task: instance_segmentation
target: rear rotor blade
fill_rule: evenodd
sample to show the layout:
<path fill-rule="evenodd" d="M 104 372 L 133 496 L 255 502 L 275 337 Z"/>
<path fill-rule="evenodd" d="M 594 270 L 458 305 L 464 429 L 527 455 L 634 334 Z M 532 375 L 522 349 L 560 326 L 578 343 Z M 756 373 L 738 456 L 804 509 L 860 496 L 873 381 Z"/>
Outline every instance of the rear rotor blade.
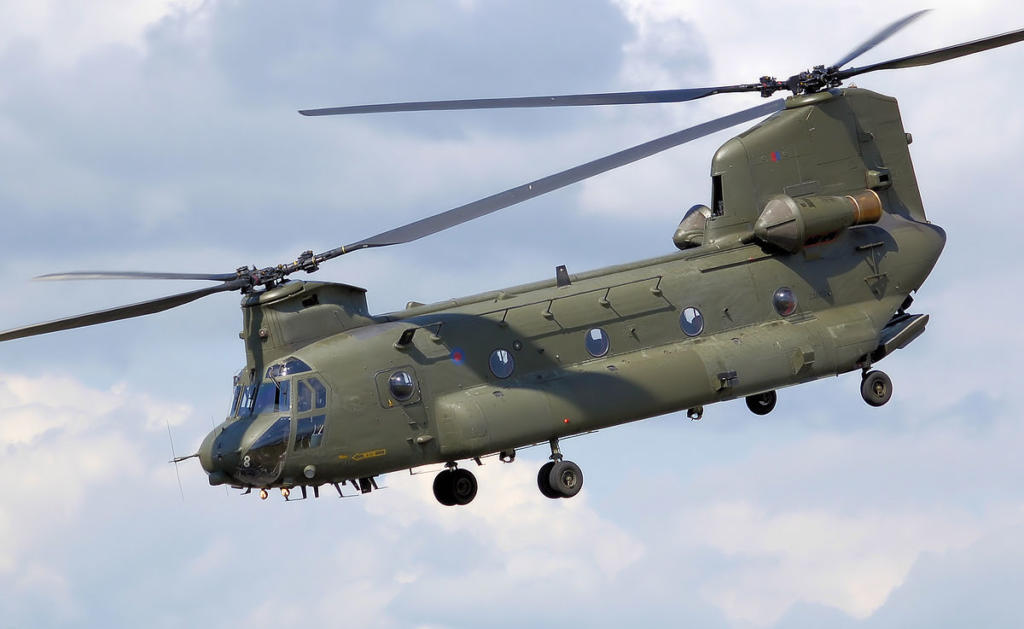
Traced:
<path fill-rule="evenodd" d="M 835 63 L 832 67 L 837 68 L 841 68 L 862 54 L 873 48 L 903 28 L 930 11 L 930 9 L 925 9 L 911 14 L 894 22 L 880 31 Z"/>
<path fill-rule="evenodd" d="M 999 35 L 980 39 L 927 52 L 912 55 L 857 68 L 852 68 L 840 71 L 837 75 L 840 79 L 844 79 L 866 73 L 881 70 L 909 68 L 929 65 L 1019 42 L 1024 40 L 1024 28 Z"/>
<path fill-rule="evenodd" d="M 661 103 L 690 101 L 720 93 L 735 92 L 760 91 L 760 84 L 737 85 L 701 88 L 568 95 L 427 101 L 376 104 L 300 110 L 300 115 L 313 116 L 392 112 L 513 108 L 523 108 Z"/>
<path fill-rule="evenodd" d="M 0 332 L 0 342 L 26 337 L 99 324 L 161 312 L 196 300 L 206 296 L 220 292 L 238 290 L 245 284 L 244 280 L 235 278 L 234 281 L 226 282 L 220 285 L 168 296 L 138 303 L 37 324 Z"/>
<path fill-rule="evenodd" d="M 558 189 L 730 127 L 777 112 L 784 108 L 784 100 L 773 101 L 679 131 L 567 170 L 534 181 L 371 237 L 315 256 L 318 262 L 364 248 L 385 246 L 410 242 Z"/>

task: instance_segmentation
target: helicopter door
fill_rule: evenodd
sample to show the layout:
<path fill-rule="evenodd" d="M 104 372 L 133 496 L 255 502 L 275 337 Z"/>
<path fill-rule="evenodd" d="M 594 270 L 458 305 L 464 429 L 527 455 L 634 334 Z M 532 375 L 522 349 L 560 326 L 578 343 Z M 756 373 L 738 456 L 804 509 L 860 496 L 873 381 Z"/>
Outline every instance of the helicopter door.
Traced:
<path fill-rule="evenodd" d="M 328 391 L 323 382 L 317 376 L 308 376 L 297 381 L 294 396 L 296 424 L 293 446 L 293 453 L 297 454 L 320 447 L 323 441 L 326 422 L 326 410 L 328 398 Z"/>
<path fill-rule="evenodd" d="M 380 403 L 387 419 L 391 423 L 401 422 L 406 424 L 411 434 L 409 438 L 422 445 L 432 442 L 434 435 L 423 402 L 423 392 L 415 370 L 412 366 L 402 366 L 378 372 L 374 377 Z"/>

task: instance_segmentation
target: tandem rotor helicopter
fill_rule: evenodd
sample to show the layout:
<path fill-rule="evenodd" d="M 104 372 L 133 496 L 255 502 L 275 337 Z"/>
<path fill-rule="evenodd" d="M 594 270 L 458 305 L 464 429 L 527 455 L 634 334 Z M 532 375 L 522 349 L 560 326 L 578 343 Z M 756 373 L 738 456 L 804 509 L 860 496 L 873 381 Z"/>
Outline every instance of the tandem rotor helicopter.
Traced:
<path fill-rule="evenodd" d="M 478 492 L 474 474 L 460 463 L 495 454 L 510 463 L 520 448 L 548 443 L 552 456 L 538 471 L 537 486 L 546 498 L 572 498 L 584 484 L 581 468 L 561 455 L 561 438 L 680 410 L 698 420 L 708 404 L 742 397 L 756 415 L 773 411 L 778 388 L 854 371 L 861 372 L 861 397 L 872 406 L 884 405 L 893 393 L 890 378 L 873 366 L 923 333 L 929 315 L 910 313 L 911 295 L 921 287 L 942 252 L 946 234 L 925 216 L 896 99 L 842 83 L 861 74 L 933 64 L 1024 40 L 1024 29 L 861 67 L 847 65 L 925 13 L 919 12 L 896 21 L 830 66 L 817 66 L 783 80 L 765 76 L 755 83 L 688 89 L 532 97 L 396 103 L 304 110 L 307 116 L 412 111 L 683 102 L 731 92 L 757 92 L 767 98 L 784 89 L 792 95 L 688 128 L 500 193 L 319 254 L 307 250 L 293 262 L 265 268 L 242 267 L 228 273 L 76 272 L 48 275 L 40 279 L 161 279 L 214 281 L 212 286 L 148 301 L 0 332 L 1 342 L 161 312 L 219 292 L 240 291 L 246 364 L 235 376 L 230 415 L 206 436 L 197 452 L 174 462 L 196 457 L 213 485 L 289 493 L 351 484 L 359 493 L 370 493 L 379 474 L 443 463 L 432 485 L 436 499 L 444 505 L 468 505 Z M 578 274 L 560 268 L 547 280 L 378 315 L 369 314 L 364 289 L 346 284 L 295 280 L 293 273 L 312 273 L 328 260 L 360 250 L 410 242 L 716 132 L 765 118 L 718 148 L 711 162 L 711 205 L 690 208 L 673 235 L 676 253 Z"/>

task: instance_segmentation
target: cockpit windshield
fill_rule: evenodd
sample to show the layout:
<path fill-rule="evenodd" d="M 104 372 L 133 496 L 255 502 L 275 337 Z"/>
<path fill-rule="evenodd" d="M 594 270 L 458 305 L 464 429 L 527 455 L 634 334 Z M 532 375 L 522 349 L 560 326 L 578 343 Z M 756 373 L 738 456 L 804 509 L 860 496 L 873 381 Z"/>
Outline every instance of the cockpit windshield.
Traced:
<path fill-rule="evenodd" d="M 242 388 L 240 394 L 237 406 L 236 404 L 234 415 L 239 418 L 249 416 L 252 411 L 252 405 L 255 395 L 255 387 L 251 385 Z"/>
<path fill-rule="evenodd" d="M 290 380 L 283 380 L 281 381 L 267 381 L 262 383 L 258 390 L 252 410 L 252 414 L 288 412 L 290 405 L 289 395 L 290 389 Z"/>
<path fill-rule="evenodd" d="M 267 368 L 264 381 L 258 385 L 254 384 L 243 385 L 242 375 L 236 376 L 231 416 L 242 418 L 263 413 L 285 413 L 290 411 L 291 375 L 313 371 L 308 364 L 296 357 L 290 357 L 282 361 L 274 364 Z"/>

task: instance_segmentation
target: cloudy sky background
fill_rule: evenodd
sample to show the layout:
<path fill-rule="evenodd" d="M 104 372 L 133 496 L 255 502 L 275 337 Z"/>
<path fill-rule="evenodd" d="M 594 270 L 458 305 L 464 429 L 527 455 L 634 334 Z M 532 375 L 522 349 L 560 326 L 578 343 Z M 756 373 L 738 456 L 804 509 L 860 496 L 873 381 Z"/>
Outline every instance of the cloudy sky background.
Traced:
<path fill-rule="evenodd" d="M 927 334 L 883 364 L 896 386 L 888 406 L 873 410 L 860 401 L 856 374 L 782 391 L 774 414 L 755 419 L 740 401 L 709 407 L 701 423 L 674 414 L 568 441 L 563 448 L 586 472 L 586 489 L 572 501 L 546 501 L 535 488 L 542 449 L 524 452 L 513 466 L 490 461 L 477 471 L 481 492 L 470 507 L 446 510 L 433 502 L 429 475 L 386 477 L 388 489 L 359 499 L 288 504 L 210 487 L 195 461 L 181 466 L 184 502 L 169 458 L 168 423 L 179 454 L 192 452 L 229 403 L 230 377 L 244 361 L 236 294 L 223 294 L 159 315 L 0 345 L 0 615 L 3 626 L 278 626 L 289 623 L 432 627 L 663 624 L 732 628 L 1020 626 L 1019 583 L 1024 574 L 1024 436 L 1018 408 L 1024 341 L 1019 333 L 1020 167 L 1023 45 L 936 66 L 860 77 L 857 84 L 899 97 L 927 212 L 950 234 L 946 251 L 914 307 L 933 316 Z M 128 269 L 218 272 L 290 261 L 304 248 L 322 251 L 757 102 L 754 95 L 732 95 L 684 105 L 307 119 L 295 109 L 365 102 L 669 88 L 746 82 L 834 61 L 885 24 L 922 6 L 904 2 L 769 3 L 456 1 L 427 3 L 107 2 L 85 3 L 0 3 L 0 269 L 7 285 L 0 307 L 0 329 L 196 288 L 174 282 L 32 283 L 36 274 L 75 269 Z M 578 271 L 670 252 L 670 236 L 685 207 L 709 200 L 708 164 L 726 132 L 408 246 L 359 253 L 328 264 L 316 278 L 366 286 L 375 313 L 547 277 L 559 263 Z M 1013 2 L 933 3 L 936 11 L 857 61 L 864 64 L 1023 27 L 1024 10 Z"/>

